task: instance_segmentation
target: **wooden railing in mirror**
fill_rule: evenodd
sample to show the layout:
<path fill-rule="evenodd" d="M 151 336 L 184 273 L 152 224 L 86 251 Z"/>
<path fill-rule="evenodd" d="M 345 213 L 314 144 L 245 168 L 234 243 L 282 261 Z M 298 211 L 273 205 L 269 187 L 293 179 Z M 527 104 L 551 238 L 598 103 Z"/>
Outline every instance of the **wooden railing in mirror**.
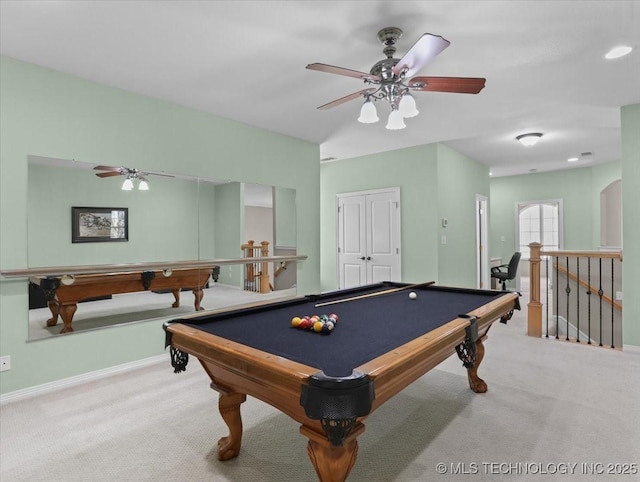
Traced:
<path fill-rule="evenodd" d="M 530 301 L 528 305 L 528 321 L 527 332 L 529 336 L 553 338 L 562 340 L 620 349 L 622 348 L 622 251 L 543 251 L 541 243 L 530 243 Z"/>

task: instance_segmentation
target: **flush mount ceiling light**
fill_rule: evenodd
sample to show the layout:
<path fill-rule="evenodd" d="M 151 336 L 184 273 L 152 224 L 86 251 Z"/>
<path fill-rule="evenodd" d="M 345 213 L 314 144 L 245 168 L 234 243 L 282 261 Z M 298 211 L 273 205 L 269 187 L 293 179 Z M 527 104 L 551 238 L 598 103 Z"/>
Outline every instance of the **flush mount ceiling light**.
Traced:
<path fill-rule="evenodd" d="M 572 157 L 567 159 L 567 162 L 576 162 L 580 159 L 577 157 Z"/>
<path fill-rule="evenodd" d="M 622 45 L 612 48 L 604 57 L 609 60 L 616 59 L 620 58 L 629 54 L 633 49 L 633 47 L 626 45 Z"/>
<path fill-rule="evenodd" d="M 533 146 L 538 143 L 543 134 L 541 133 L 526 133 L 528 134 L 523 134 L 516 137 L 516 140 L 520 141 L 524 146 Z"/>

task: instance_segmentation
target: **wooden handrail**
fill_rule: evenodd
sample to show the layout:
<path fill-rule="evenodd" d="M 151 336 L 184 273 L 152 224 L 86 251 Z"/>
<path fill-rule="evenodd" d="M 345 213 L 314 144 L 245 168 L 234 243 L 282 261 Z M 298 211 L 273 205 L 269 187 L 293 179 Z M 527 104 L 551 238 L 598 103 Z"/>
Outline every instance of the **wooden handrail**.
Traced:
<path fill-rule="evenodd" d="M 307 259 L 307 255 L 294 255 L 290 256 L 282 255 L 281 256 L 255 257 L 250 259 L 244 258 L 218 259 L 137 263 L 71 266 L 41 267 L 18 269 L 1 270 L 0 274 L 6 278 L 28 278 L 32 276 L 60 276 L 65 275 L 110 273 L 132 271 L 158 270 L 182 268 L 201 268 L 215 266 L 269 262 L 303 261 Z"/>
<path fill-rule="evenodd" d="M 599 251 L 587 250 L 583 251 L 579 250 L 565 251 L 544 251 L 540 250 L 540 256 L 577 257 L 607 258 L 620 259 L 622 262 L 622 251 Z"/>

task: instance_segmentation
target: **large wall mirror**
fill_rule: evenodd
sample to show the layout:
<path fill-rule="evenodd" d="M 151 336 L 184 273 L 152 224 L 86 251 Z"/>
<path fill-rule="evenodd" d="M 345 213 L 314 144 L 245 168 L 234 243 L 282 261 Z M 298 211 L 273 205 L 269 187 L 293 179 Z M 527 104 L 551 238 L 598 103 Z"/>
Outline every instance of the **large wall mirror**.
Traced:
<path fill-rule="evenodd" d="M 262 276 L 262 264 L 234 264 L 194 269 L 176 268 L 175 264 L 183 261 L 232 259 L 265 254 L 269 256 L 296 255 L 296 214 L 294 189 L 237 182 L 232 180 L 198 178 L 177 173 L 157 172 L 115 171 L 119 166 L 100 166 L 83 162 L 29 155 L 28 186 L 28 264 L 30 269 L 65 266 L 90 266 L 141 263 L 173 263 L 172 269 L 94 275 L 86 274 L 51 280 L 44 276 L 32 276 L 29 282 L 29 340 L 35 340 L 65 334 L 155 319 L 180 317 L 197 309 L 218 309 L 260 300 L 296 296 L 296 263 L 269 263 L 267 276 Z M 50 304 L 52 289 L 64 303 Z M 123 190 L 126 179 L 131 178 L 131 189 Z M 146 289 L 137 289 L 141 282 Z"/>

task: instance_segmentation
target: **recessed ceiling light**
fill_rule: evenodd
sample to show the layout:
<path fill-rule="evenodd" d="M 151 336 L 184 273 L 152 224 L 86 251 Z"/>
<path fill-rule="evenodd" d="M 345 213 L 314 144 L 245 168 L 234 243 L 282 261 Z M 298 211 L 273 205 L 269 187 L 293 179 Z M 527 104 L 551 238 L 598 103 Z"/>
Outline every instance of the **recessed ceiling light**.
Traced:
<path fill-rule="evenodd" d="M 526 133 L 528 134 L 523 134 L 516 137 L 516 140 L 520 141 L 524 146 L 531 146 L 535 145 L 539 141 L 543 134 L 541 133 Z"/>
<path fill-rule="evenodd" d="M 567 159 L 568 162 L 575 162 L 579 160 L 579 158 L 577 157 L 572 157 Z"/>
<path fill-rule="evenodd" d="M 633 47 L 625 45 L 621 45 L 613 48 L 605 55 L 605 59 L 616 59 L 624 56 L 630 53 L 633 49 Z"/>

